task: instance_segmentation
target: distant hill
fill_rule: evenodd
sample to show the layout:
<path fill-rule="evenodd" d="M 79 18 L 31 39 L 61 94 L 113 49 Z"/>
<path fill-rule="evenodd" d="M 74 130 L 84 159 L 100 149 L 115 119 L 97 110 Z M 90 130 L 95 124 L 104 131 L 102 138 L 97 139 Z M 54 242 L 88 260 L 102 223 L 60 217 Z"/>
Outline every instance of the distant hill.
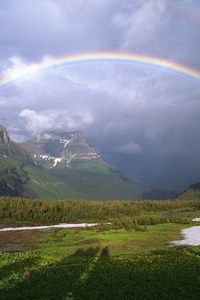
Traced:
<path fill-rule="evenodd" d="M 187 200 L 187 199 L 190 200 L 199 199 L 200 201 L 200 183 L 195 183 L 197 184 L 194 184 L 188 187 L 184 192 L 180 194 L 178 198 L 180 199 Z"/>

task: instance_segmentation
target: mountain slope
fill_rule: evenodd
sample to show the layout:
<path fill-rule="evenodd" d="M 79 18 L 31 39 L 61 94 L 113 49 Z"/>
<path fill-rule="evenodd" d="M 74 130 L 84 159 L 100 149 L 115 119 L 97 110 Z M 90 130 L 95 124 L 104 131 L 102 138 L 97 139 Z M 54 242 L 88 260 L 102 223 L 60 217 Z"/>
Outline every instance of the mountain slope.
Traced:
<path fill-rule="evenodd" d="M 200 183 L 195 183 L 197 184 L 194 184 L 188 187 L 184 192 L 180 194 L 178 198 L 180 199 L 187 200 L 198 200 L 196 199 L 200 200 Z"/>
<path fill-rule="evenodd" d="M 80 193 L 81 199 L 94 199 L 105 200 L 118 199 L 122 200 L 145 199 L 160 199 L 173 198 L 177 195 L 174 191 L 160 188 L 156 188 L 146 184 L 139 182 L 133 180 L 123 175 L 121 172 L 110 169 L 106 171 L 97 171 L 82 169 L 78 169 L 56 168 L 50 170 L 50 173 L 59 178 L 64 182 L 68 183 L 71 187 Z"/>
<path fill-rule="evenodd" d="M 5 128 L 0 125 L 0 195 L 5 195 L 18 196 L 23 194 L 24 188 L 23 186 L 28 182 L 28 177 L 26 173 L 23 169 L 23 165 L 33 163 L 31 158 L 29 154 L 22 148 L 11 140 Z"/>
<path fill-rule="evenodd" d="M 79 200 L 80 196 L 79 193 L 72 188 L 70 187 L 68 183 L 64 183 L 63 181 L 49 173 L 48 171 L 38 167 L 39 166 L 36 166 L 28 165 L 24 167 L 24 171 L 28 174 L 29 178 L 29 180 L 26 185 L 25 188 L 25 192 L 24 194 L 32 198 L 51 199 L 73 199 L 78 198 Z"/>
<path fill-rule="evenodd" d="M 0 125 L 0 195 L 15 196 L 27 196 L 33 198 L 56 199 L 99 199 L 103 200 L 116 199 L 155 199 L 170 198 L 175 196 L 174 192 L 170 190 L 165 190 L 141 183 L 133 180 L 123 175 L 122 173 L 112 169 L 101 157 L 94 148 L 89 145 L 81 132 L 50 132 L 41 134 L 40 136 L 20 145 L 12 141 L 4 127 Z M 29 150 L 31 154 L 26 151 Z"/>
<path fill-rule="evenodd" d="M 6 130 L 3 126 L 0 126 L 0 196 L 26 196 L 36 198 L 61 199 L 78 197 L 80 195 L 77 193 L 65 183 L 55 177 L 44 170 L 35 165 L 29 153 L 19 145 L 13 142 L 10 138 Z"/>
<path fill-rule="evenodd" d="M 94 148 L 89 145 L 81 132 L 77 131 L 75 132 L 45 132 L 34 138 L 33 139 L 22 144 L 25 149 L 31 152 L 32 157 L 37 165 L 47 170 L 49 174 L 50 174 L 67 185 L 78 194 L 78 199 L 101 199 L 105 200 L 114 199 L 157 199 L 170 198 L 175 196 L 175 192 L 170 190 L 155 187 L 139 182 L 133 180 L 125 176 L 120 172 L 113 170 L 101 157 Z"/>
<path fill-rule="evenodd" d="M 94 148 L 89 145 L 83 135 L 79 130 L 74 132 L 45 132 L 30 140 L 21 144 L 22 147 L 30 153 L 32 154 L 32 158 L 40 165 L 47 169 L 60 167 L 71 167 L 75 165 L 82 165 L 86 163 L 88 165 L 93 165 L 106 168 L 108 166 Z"/>
<path fill-rule="evenodd" d="M 25 163 L 31 163 L 32 161 L 32 160 L 29 154 L 21 147 L 16 143 L 11 140 L 5 128 L 1 125 L 0 126 L 0 155 L 4 157 L 8 157 L 19 161 Z"/>
<path fill-rule="evenodd" d="M 27 173 L 23 170 L 22 166 L 19 161 L 13 159 L 5 156 L 0 155 L 0 195 L 11 196 L 19 196 L 23 194 L 24 190 L 24 186 L 28 181 L 28 177 Z"/>

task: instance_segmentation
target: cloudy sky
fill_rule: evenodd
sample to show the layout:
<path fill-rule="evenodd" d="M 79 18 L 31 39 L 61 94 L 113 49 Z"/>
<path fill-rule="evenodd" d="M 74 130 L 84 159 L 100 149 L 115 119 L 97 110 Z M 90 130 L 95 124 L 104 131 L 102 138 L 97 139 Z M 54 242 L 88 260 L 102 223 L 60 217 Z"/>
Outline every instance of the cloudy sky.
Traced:
<path fill-rule="evenodd" d="M 109 62 L 105 63 L 90 63 L 77 65 L 67 65 L 61 68 L 53 68 L 43 72 L 39 72 L 22 80 L 14 82 L 6 88 L 0 88 L 0 122 L 7 127 L 12 136 L 19 141 L 38 132 L 52 129 L 83 130 L 92 142 L 105 151 L 117 151 L 121 153 L 199 153 L 200 149 L 199 131 L 200 127 L 200 81 L 158 67 L 135 63 L 126 64 L 120 63 Z M 0 78 L 18 74 L 31 63 L 37 64 L 46 59 L 63 55 L 103 51 L 130 52 L 158 57 L 190 66 L 200 70 L 200 0 L 55 0 L 0 0 Z"/>

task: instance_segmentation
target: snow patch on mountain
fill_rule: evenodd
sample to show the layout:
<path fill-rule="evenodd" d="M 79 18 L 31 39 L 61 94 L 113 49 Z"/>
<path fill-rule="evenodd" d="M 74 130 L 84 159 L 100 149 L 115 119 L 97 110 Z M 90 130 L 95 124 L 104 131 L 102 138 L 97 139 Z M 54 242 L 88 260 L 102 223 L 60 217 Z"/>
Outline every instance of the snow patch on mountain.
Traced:
<path fill-rule="evenodd" d="M 56 158 L 54 159 L 54 163 L 53 167 L 56 167 L 57 163 L 60 163 L 62 160 L 62 158 Z"/>

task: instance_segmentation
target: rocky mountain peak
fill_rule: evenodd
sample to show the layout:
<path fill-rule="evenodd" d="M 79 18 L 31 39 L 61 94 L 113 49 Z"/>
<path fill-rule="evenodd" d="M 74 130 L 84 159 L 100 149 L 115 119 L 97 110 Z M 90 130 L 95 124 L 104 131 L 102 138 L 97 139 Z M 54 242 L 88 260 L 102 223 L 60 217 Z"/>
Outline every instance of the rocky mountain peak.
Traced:
<path fill-rule="evenodd" d="M 54 132 L 44 132 L 38 135 L 33 139 L 23 143 L 23 147 L 30 152 L 35 160 L 40 162 L 51 168 L 54 167 L 71 167 L 75 163 L 82 163 L 84 162 L 89 163 L 102 164 L 107 165 L 93 147 L 89 145 L 84 135 L 81 131 L 75 131 L 71 132 L 65 131 L 60 132 L 56 131 Z"/>
<path fill-rule="evenodd" d="M 32 162 L 32 160 L 29 154 L 22 148 L 16 143 L 11 140 L 7 131 L 4 127 L 5 126 L 0 125 L 0 156 L 2 156 L 11 158 L 16 159 L 20 161 L 27 162 Z"/>
<path fill-rule="evenodd" d="M 4 126 L 0 125 L 0 144 L 7 144 L 11 141 L 10 140 L 9 136 Z"/>

